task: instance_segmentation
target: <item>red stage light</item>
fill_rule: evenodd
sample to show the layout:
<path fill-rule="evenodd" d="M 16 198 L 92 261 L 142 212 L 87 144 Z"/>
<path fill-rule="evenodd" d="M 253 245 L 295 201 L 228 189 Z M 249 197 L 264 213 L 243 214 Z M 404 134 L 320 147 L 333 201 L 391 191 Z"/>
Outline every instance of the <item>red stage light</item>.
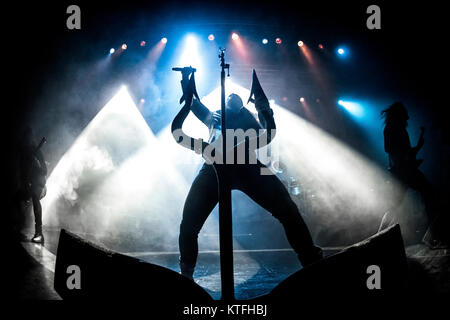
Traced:
<path fill-rule="evenodd" d="M 127 45 L 125 44 L 124 44 L 120 47 L 124 50 L 128 49 L 127 48 Z"/>
<path fill-rule="evenodd" d="M 324 46 L 321 44 L 320 45 L 319 43 L 318 48 L 322 50 L 324 49 Z"/>
<path fill-rule="evenodd" d="M 146 45 L 146 41 L 141 41 L 140 44 L 141 47 L 144 47 Z"/>
<path fill-rule="evenodd" d="M 298 46 L 301 47 L 304 45 L 303 41 L 298 41 Z"/>
<path fill-rule="evenodd" d="M 275 44 L 279 44 L 278 45 L 282 43 L 282 42 L 281 38 L 276 38 L 275 42 L 277 43 Z"/>
<path fill-rule="evenodd" d="M 305 101 L 304 97 L 302 97 L 298 100 L 301 102 L 304 102 Z"/>
<path fill-rule="evenodd" d="M 234 40 L 238 40 L 239 39 L 239 35 L 236 33 L 232 33 L 232 39 Z"/>
<path fill-rule="evenodd" d="M 213 34 L 211 34 L 208 36 L 208 40 L 213 41 L 215 38 Z"/>
<path fill-rule="evenodd" d="M 165 44 L 166 42 L 167 44 L 167 40 L 168 41 L 166 37 L 163 37 L 161 40 L 161 42 Z"/>

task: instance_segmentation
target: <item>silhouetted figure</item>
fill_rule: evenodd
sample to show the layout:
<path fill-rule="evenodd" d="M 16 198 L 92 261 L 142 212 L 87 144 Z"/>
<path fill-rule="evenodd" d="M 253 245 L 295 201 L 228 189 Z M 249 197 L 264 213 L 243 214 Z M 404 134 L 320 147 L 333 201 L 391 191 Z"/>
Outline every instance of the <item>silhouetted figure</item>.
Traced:
<path fill-rule="evenodd" d="M 433 187 L 425 176 L 418 168 L 422 161 L 415 158 L 418 152 L 422 147 L 424 143 L 424 127 L 421 127 L 421 134 L 416 146 L 412 147 L 407 130 L 407 122 L 409 118 L 408 112 L 401 102 L 396 102 L 388 108 L 380 112 L 385 119 L 384 138 L 384 148 L 389 156 L 389 170 L 401 186 L 395 196 L 393 208 L 384 214 L 379 229 L 379 231 L 396 222 L 395 211 L 399 207 L 405 196 L 409 187 L 419 192 L 423 198 L 429 223 L 433 221 L 436 213 L 433 189 Z M 433 246 L 433 244 L 428 243 L 428 245 Z"/>
<path fill-rule="evenodd" d="M 19 153 L 20 187 L 17 195 L 18 207 L 24 201 L 32 200 L 33 209 L 35 221 L 35 233 L 31 240 L 32 242 L 39 243 L 44 243 L 44 237 L 42 233 L 42 209 L 40 201 L 45 194 L 46 190 L 45 184 L 46 182 L 47 168 L 40 147 L 45 141 L 44 138 L 39 146 L 35 143 L 32 130 L 30 127 L 26 127 L 21 141 Z"/>
<path fill-rule="evenodd" d="M 228 173 L 231 183 L 231 188 L 242 191 L 281 222 L 285 230 L 287 238 L 303 266 L 307 265 L 322 258 L 322 250 L 314 245 L 308 229 L 297 208 L 283 184 L 275 175 L 261 175 L 261 169 L 266 167 L 259 161 L 255 164 L 249 164 L 247 160 L 245 164 L 227 164 Z M 180 270 L 183 275 L 192 278 L 198 255 L 198 235 L 205 221 L 218 202 L 218 187 L 216 174 L 212 164 L 205 163 L 195 179 L 191 187 L 184 205 L 183 216 L 180 228 L 179 242 L 180 254 Z M 227 129 L 241 129 L 245 131 L 249 129 L 275 129 L 275 124 L 273 118 L 273 112 L 269 105 L 268 101 L 262 101 L 255 96 L 255 105 L 258 111 L 259 122 L 243 105 L 241 98 L 236 94 L 230 94 L 226 101 L 226 121 Z M 209 142 L 213 143 L 220 136 L 221 110 L 212 112 L 197 99 L 194 99 L 191 108 L 196 117 L 202 121 L 210 130 L 210 137 Z M 182 86 L 185 91 L 188 74 L 183 74 Z M 255 152 L 248 149 L 246 144 L 246 152 Z M 243 141 L 235 141 L 235 146 Z"/>

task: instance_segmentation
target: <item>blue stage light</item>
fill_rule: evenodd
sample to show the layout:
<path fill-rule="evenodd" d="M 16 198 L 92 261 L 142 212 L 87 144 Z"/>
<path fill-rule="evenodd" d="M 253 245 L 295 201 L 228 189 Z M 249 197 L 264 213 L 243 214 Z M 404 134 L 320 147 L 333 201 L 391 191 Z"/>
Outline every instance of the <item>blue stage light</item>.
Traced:
<path fill-rule="evenodd" d="M 113 49 L 112 47 L 109 51 L 110 54 L 113 54 L 115 51 L 114 47 Z"/>
<path fill-rule="evenodd" d="M 350 101 L 339 100 L 338 103 L 341 106 L 349 113 L 353 116 L 359 118 L 360 118 L 364 117 L 364 113 L 365 114 L 363 106 L 359 103 L 358 102 Z"/>
<path fill-rule="evenodd" d="M 348 47 L 344 46 L 340 46 L 335 50 L 336 54 L 339 58 L 344 59 L 348 58 L 350 55 L 350 51 Z"/>

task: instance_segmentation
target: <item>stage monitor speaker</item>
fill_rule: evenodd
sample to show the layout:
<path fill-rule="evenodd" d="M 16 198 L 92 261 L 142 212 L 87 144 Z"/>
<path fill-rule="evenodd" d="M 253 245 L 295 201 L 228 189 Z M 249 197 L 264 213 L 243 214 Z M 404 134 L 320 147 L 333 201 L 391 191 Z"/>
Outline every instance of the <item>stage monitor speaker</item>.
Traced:
<path fill-rule="evenodd" d="M 211 296 L 202 288 L 192 281 L 172 270 L 102 248 L 83 239 L 63 229 L 61 229 L 56 259 L 54 285 L 55 289 L 63 299 L 76 299 L 97 300 L 101 299 L 116 300 L 145 300 L 154 305 L 161 303 L 186 301 L 190 303 L 207 302 L 213 301 Z"/>
<path fill-rule="evenodd" d="M 362 297 L 366 296 L 373 297 L 401 292 L 406 289 L 408 268 L 403 241 L 399 225 L 395 225 L 363 241 L 351 246 L 336 254 L 319 261 L 300 270 L 287 278 L 271 291 L 269 295 L 263 298 L 273 301 L 293 301 L 300 302 L 302 297 L 324 299 L 328 297 L 344 298 L 349 297 Z"/>

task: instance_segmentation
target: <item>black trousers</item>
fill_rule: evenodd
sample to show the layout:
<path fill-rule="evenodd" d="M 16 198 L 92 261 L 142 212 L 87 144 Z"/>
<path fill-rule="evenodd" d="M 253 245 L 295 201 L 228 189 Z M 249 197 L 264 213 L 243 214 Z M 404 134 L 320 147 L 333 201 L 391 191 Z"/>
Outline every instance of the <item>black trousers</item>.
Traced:
<path fill-rule="evenodd" d="M 260 169 L 265 166 L 260 163 L 251 165 L 228 165 L 232 188 L 242 191 L 281 222 L 285 230 L 288 241 L 297 254 L 302 265 L 307 265 L 321 257 L 320 248 L 314 246 L 309 231 L 296 206 L 282 182 L 274 175 L 260 175 Z M 198 246 L 197 237 L 205 221 L 218 202 L 218 188 L 216 174 L 212 165 L 205 164 L 195 179 L 188 194 L 184 207 L 182 221 L 180 227 L 179 243 L 180 253 L 180 262 L 191 267 L 195 266 L 198 253 Z"/>
<path fill-rule="evenodd" d="M 15 197 L 15 201 L 20 215 L 21 214 L 20 210 L 22 201 L 28 201 L 31 197 L 33 207 L 33 211 L 35 220 L 35 233 L 42 233 L 42 207 L 40 201 L 43 188 L 39 186 L 40 187 L 29 187 L 27 188 L 23 187 L 18 190 Z"/>

